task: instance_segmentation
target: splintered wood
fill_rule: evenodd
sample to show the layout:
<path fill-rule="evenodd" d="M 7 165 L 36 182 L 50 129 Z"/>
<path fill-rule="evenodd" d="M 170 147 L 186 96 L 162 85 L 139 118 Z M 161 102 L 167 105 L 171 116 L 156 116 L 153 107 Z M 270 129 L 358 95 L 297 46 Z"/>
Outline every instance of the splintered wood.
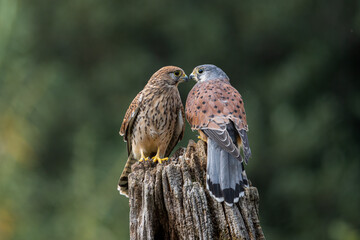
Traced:
<path fill-rule="evenodd" d="M 252 186 L 246 189 L 245 196 L 236 204 L 230 208 L 226 204 L 218 202 L 211 197 L 206 189 L 206 144 L 202 141 L 195 142 L 191 140 L 186 148 L 180 149 L 167 161 L 162 164 L 156 164 L 151 161 L 138 162 L 132 166 L 132 172 L 129 176 L 130 231 L 130 239 L 137 239 L 215 239 L 265 239 L 259 220 L 259 197 L 257 189 Z"/>

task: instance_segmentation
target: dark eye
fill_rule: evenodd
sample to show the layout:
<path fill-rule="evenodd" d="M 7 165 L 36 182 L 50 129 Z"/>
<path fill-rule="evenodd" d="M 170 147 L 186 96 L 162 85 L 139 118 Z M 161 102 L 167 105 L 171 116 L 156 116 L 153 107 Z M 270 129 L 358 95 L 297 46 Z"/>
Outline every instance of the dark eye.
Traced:
<path fill-rule="evenodd" d="M 203 73 L 203 69 L 198 69 L 198 73 L 200 74 Z"/>
<path fill-rule="evenodd" d="M 181 73 L 178 69 L 177 71 L 174 72 L 174 75 L 177 77 L 179 77 Z"/>

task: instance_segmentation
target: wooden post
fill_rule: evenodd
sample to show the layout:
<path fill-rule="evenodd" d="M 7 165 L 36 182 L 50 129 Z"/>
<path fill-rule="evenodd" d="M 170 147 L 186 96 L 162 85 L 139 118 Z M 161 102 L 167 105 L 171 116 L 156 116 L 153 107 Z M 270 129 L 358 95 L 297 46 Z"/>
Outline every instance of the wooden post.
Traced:
<path fill-rule="evenodd" d="M 131 239 L 212 239 L 265 239 L 259 220 L 259 197 L 257 189 L 251 186 L 245 191 L 245 197 L 232 207 L 228 207 L 225 203 L 219 203 L 211 197 L 206 189 L 205 181 L 206 177 L 206 144 L 201 140 L 196 143 L 190 139 L 187 148 L 180 149 L 164 164 L 155 164 L 150 161 L 133 164 L 132 172 L 129 176 L 130 233 Z"/>

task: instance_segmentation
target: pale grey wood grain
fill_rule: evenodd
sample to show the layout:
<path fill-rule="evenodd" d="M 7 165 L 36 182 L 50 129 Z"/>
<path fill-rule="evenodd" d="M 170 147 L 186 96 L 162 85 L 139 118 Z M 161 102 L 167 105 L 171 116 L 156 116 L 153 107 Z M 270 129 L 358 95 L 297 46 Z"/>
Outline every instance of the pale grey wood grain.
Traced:
<path fill-rule="evenodd" d="M 225 203 L 219 203 L 210 196 L 206 189 L 205 181 L 206 177 L 206 144 L 201 141 L 197 143 L 190 141 L 186 149 L 179 149 L 170 160 L 162 164 L 155 164 L 149 161 L 135 163 L 132 167 L 132 172 L 129 176 L 130 233 L 130 239 L 213 239 L 265 239 L 263 232 L 260 225 L 258 208 L 259 198 L 257 189 L 251 186 L 246 189 L 245 197 L 232 207 L 228 207 Z"/>

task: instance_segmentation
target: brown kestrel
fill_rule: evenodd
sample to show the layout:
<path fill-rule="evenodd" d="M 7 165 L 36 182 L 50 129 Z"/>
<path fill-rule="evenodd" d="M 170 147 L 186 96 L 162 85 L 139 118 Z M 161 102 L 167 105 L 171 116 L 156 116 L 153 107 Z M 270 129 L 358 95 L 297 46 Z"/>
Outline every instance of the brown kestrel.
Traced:
<path fill-rule="evenodd" d="M 181 68 L 173 66 L 166 66 L 154 73 L 142 91 L 138 93 L 130 105 L 126 113 L 119 133 L 122 135 L 127 143 L 128 159 L 120 178 L 118 185 L 118 189 L 121 194 L 128 196 L 128 176 L 131 171 L 131 167 L 137 160 L 142 161 L 151 159 L 155 162 L 161 163 L 166 160 L 175 146 L 182 138 L 184 133 L 185 122 L 184 110 L 178 89 L 178 84 L 189 79 Z"/>
<path fill-rule="evenodd" d="M 244 187 L 248 187 L 248 181 L 244 170 L 243 157 L 247 163 L 251 155 L 251 151 L 249 145 L 247 135 L 248 128 L 244 106 L 242 98 L 238 91 L 230 85 L 230 80 L 226 74 L 219 68 L 213 65 L 203 65 L 195 67 L 189 78 L 198 81 L 189 94 L 186 103 L 186 117 L 193 130 L 198 130 L 201 139 L 207 142 L 208 146 L 207 151 L 207 188 L 215 199 L 220 202 L 225 201 L 226 204 L 231 206 L 238 201 L 240 197 L 244 195 Z"/>

